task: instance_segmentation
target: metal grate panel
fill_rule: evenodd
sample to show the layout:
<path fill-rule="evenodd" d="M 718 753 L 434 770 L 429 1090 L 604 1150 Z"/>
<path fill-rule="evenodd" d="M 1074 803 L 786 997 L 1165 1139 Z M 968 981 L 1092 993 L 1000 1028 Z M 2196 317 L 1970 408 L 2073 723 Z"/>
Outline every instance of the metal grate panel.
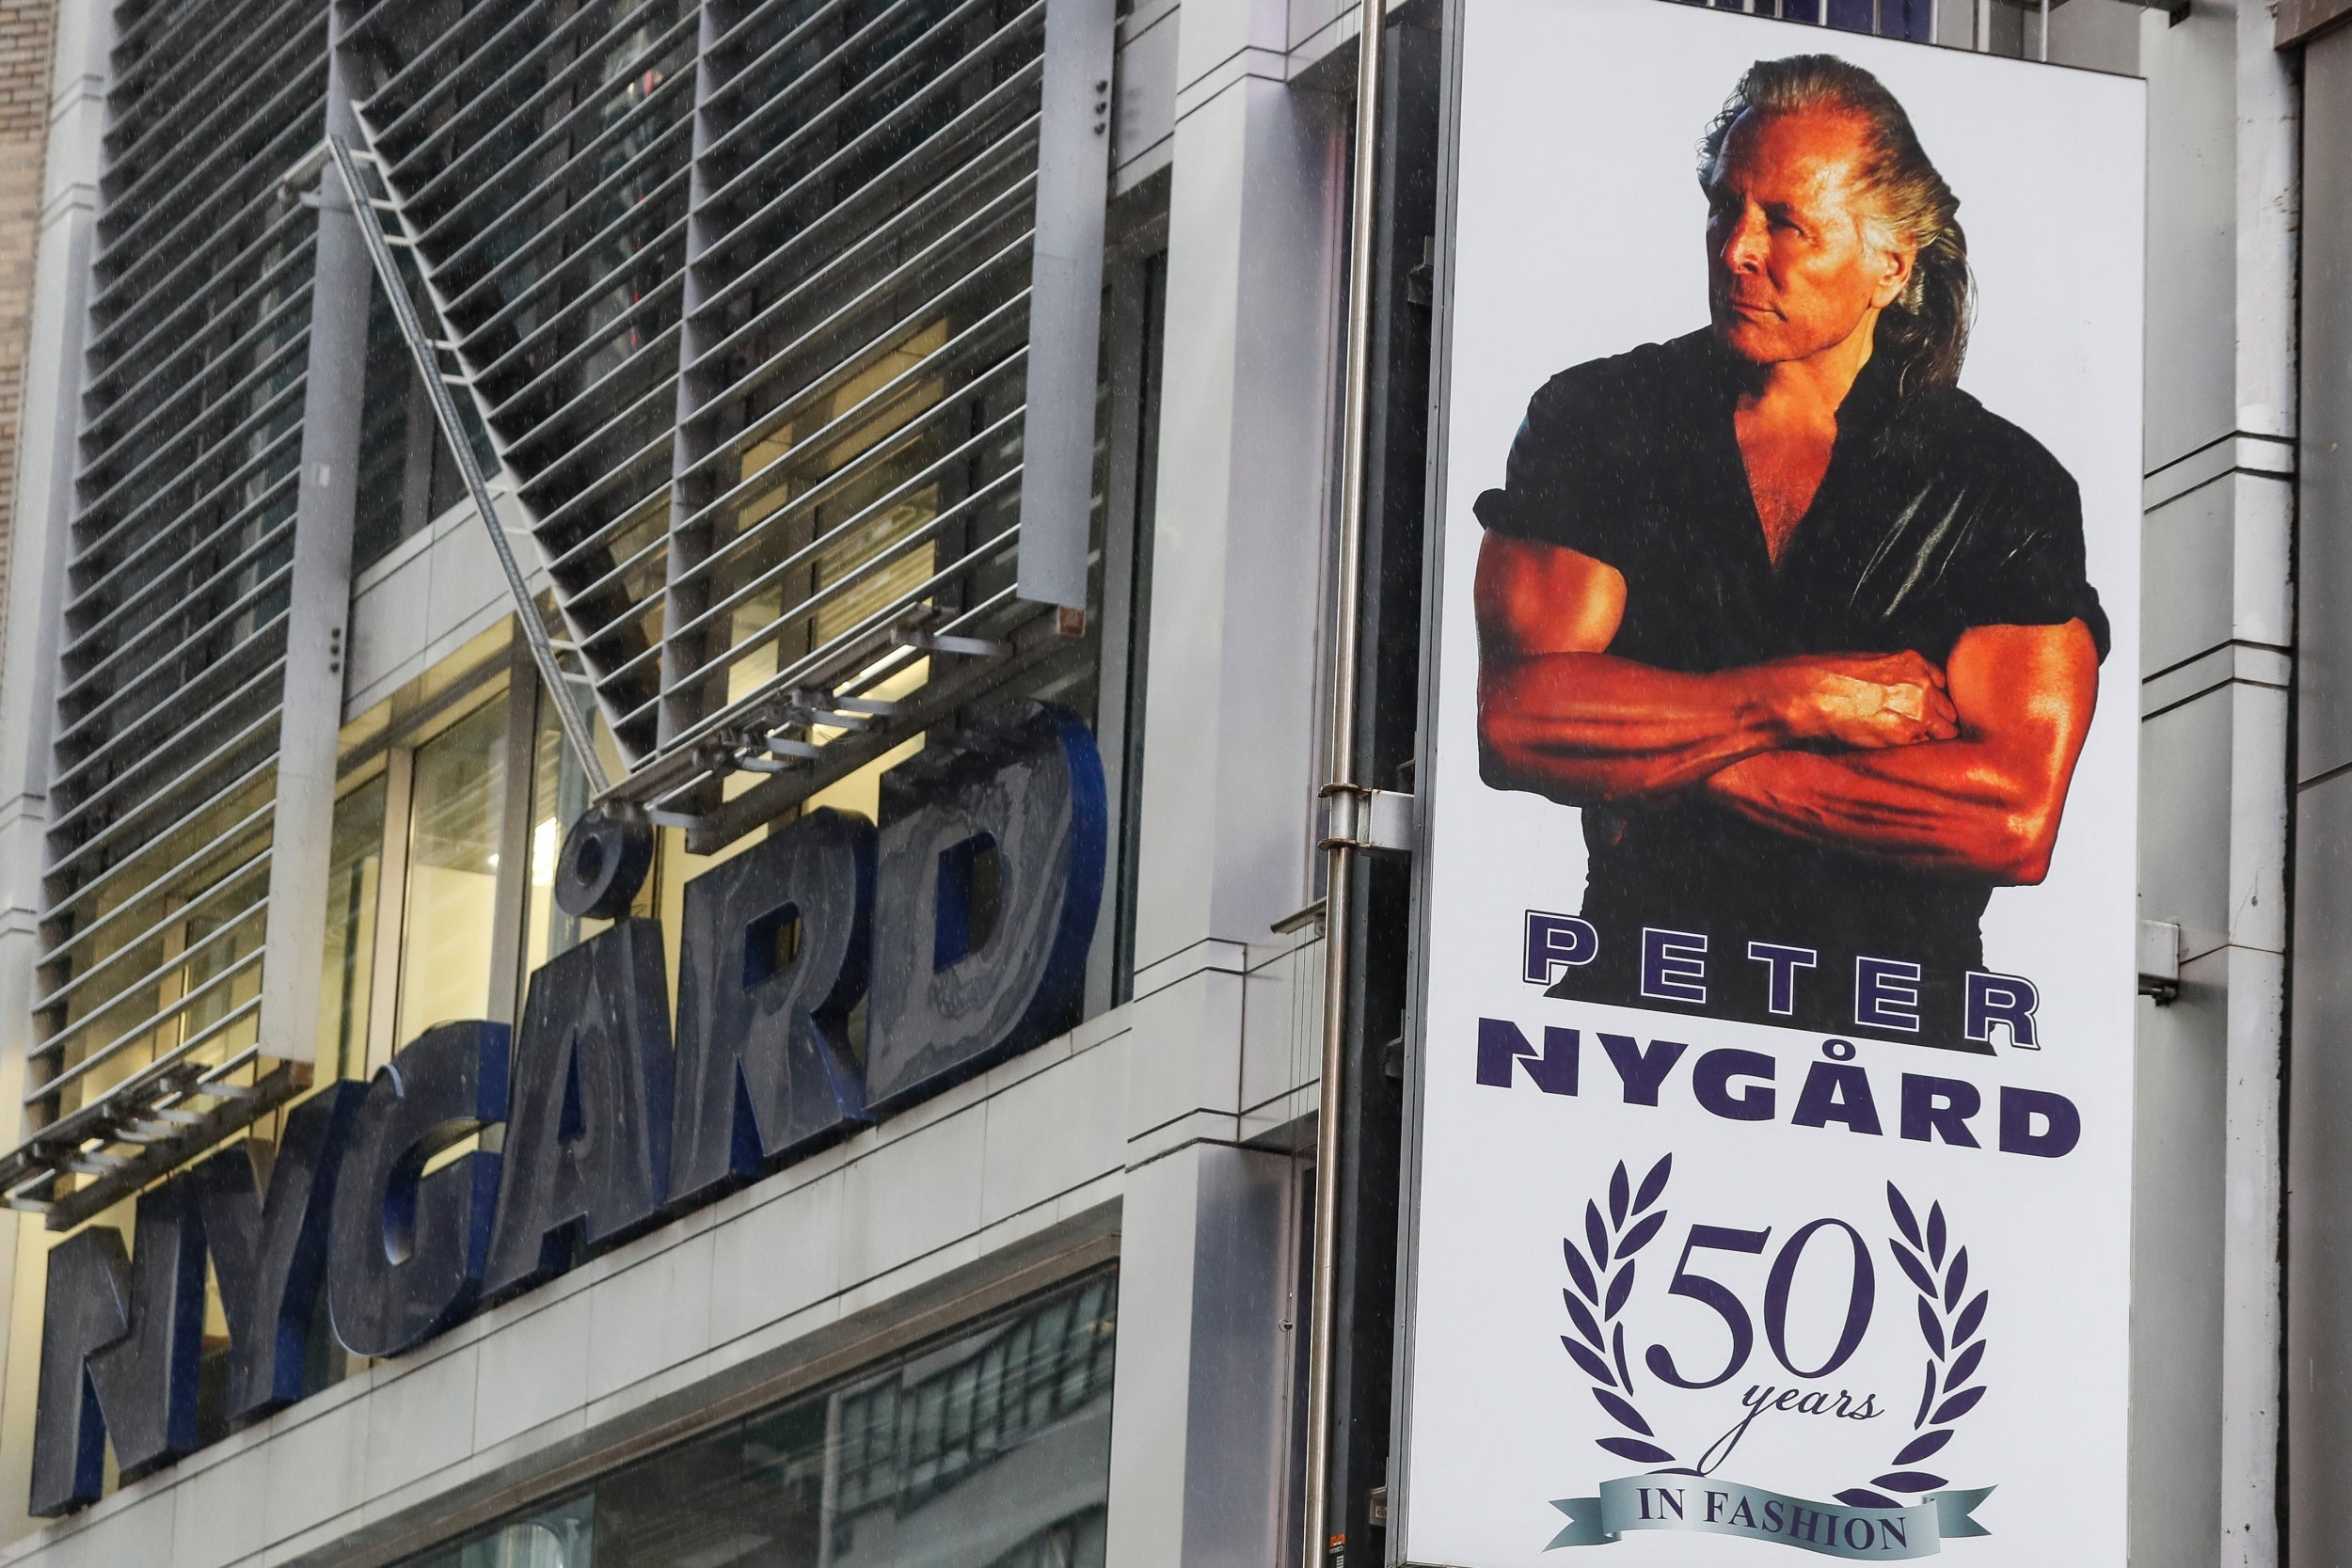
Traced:
<path fill-rule="evenodd" d="M 203 6 L 149 1 L 119 8 L 96 242 L 75 494 L 56 690 L 34 1046 L 24 1101 L 51 1164 L 12 1155 L 0 1177 L 14 1202 L 55 1200 L 58 1165 L 100 1184 L 254 1095 L 257 1033 L 316 217 L 279 188 L 279 175 L 323 135 L 327 71 L 326 0 L 237 0 Z"/>
<path fill-rule="evenodd" d="M 612 793 L 723 839 L 757 823 L 1081 630 L 1110 31 L 1107 5 L 1012 0 L 596 0 L 566 12 L 521 0 L 423 10 L 379 6 L 354 35 L 377 81 L 363 109 L 382 200 L 419 265 L 436 331 L 431 371 L 469 389 L 554 591 L 565 648 L 580 658 L 628 773 Z M 1057 199 L 1040 150 L 1057 127 L 1078 147 Z M 1056 357 L 1043 415 L 1032 368 L 1043 322 Z M 771 780 L 723 810 L 723 780 L 747 770 Z M 1029 474 L 1041 426 L 1055 483 Z"/>
<path fill-rule="evenodd" d="M 433 391 L 439 421 L 501 547 L 514 522 L 551 582 L 561 637 L 548 643 L 520 571 L 508 571 L 543 666 L 577 665 L 628 771 L 606 795 L 691 826 L 696 849 L 750 830 L 1082 634 L 1112 21 L 1105 0 L 121 0 L 104 150 L 56 710 L 27 1144 L 0 1159 L 0 1194 L 64 1224 L 300 1086 L 301 1065 L 273 1072 L 261 1036 L 273 885 L 304 896 L 297 866 L 272 866 L 276 829 L 301 839 L 309 795 L 279 793 L 320 720 L 295 572 L 319 573 L 318 530 L 336 528 L 326 462 L 350 359 L 348 260 L 322 260 L 314 175 L 361 196 L 358 233 Z M 348 155 L 347 85 L 358 84 L 366 167 Z M 463 413 L 478 418 L 501 484 L 486 483 Z M 308 1017 L 282 972 L 266 1005 Z"/>

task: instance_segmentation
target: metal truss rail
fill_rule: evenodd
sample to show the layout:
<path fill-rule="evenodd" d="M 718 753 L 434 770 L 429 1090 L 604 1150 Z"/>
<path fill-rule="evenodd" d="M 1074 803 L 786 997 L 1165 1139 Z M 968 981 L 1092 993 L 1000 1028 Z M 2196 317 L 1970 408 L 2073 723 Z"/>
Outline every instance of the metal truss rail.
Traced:
<path fill-rule="evenodd" d="M 444 370 L 423 326 L 379 218 L 377 203 L 358 167 L 358 156 L 339 135 L 326 137 L 327 151 L 347 192 L 371 261 L 405 343 L 415 363 L 439 427 L 495 552 L 516 609 L 516 618 L 568 747 L 597 797 L 612 789 L 586 715 L 580 710 L 573 686 L 576 677 L 561 666 L 526 578 L 515 555 L 465 424 L 450 390 L 451 381 L 464 378 Z M 510 495 L 518 487 L 509 475 L 505 486 Z"/>

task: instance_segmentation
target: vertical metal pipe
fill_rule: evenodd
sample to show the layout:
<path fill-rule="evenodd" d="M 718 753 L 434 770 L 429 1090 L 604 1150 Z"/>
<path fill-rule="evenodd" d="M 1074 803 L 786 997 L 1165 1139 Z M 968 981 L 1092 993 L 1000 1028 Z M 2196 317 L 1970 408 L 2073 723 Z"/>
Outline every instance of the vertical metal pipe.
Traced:
<path fill-rule="evenodd" d="M 1359 48 L 1347 288 L 1338 554 L 1333 607 L 1328 781 L 1323 792 L 1329 805 L 1324 948 L 1325 973 L 1310 1319 L 1306 1464 L 1300 1568 L 1320 1568 L 1327 1545 L 1333 1328 L 1336 1302 L 1342 1124 L 1344 1118 L 1351 892 L 1363 786 L 1356 779 L 1359 635 L 1376 235 L 1379 126 L 1385 38 L 1385 3 L 1359 0 Z"/>

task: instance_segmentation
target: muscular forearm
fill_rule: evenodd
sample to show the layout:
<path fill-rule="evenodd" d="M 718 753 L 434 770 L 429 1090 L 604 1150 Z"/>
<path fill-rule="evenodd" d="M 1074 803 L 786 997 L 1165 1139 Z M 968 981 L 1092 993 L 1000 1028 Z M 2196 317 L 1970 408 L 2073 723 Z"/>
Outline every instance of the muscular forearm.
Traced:
<path fill-rule="evenodd" d="M 1948 662 L 1950 691 L 1963 722 L 1959 735 L 1903 748 L 1820 754 L 1788 749 L 1748 758 L 1710 775 L 1704 787 L 1714 800 L 1747 818 L 1789 834 L 1918 868 L 2010 883 L 2037 883 L 2047 874 L 2069 786 L 2096 704 L 2098 654 L 2083 622 L 2058 625 L 1972 627 L 1957 641 Z"/>
<path fill-rule="evenodd" d="M 1935 669 L 1915 654 L 1808 656 L 1707 673 L 1678 673 L 1593 651 L 1560 651 L 1486 659 L 1481 667 L 1480 728 L 1486 779 L 1498 787 L 1532 790 L 1573 805 L 1632 800 L 1686 789 L 1740 760 L 1790 746 L 1883 747 L 1956 736 L 1956 717 Z"/>
<path fill-rule="evenodd" d="M 1790 736 L 1762 671 L 1741 669 L 1700 675 L 1666 671 L 1602 653 L 1551 654 L 1487 664 L 1481 674 L 1481 731 L 1486 780 L 1500 787 L 1533 790 L 1570 805 L 1632 799 L 1687 788 L 1727 765 L 1788 743 Z"/>
<path fill-rule="evenodd" d="M 1494 787 L 1533 791 L 1571 806 L 1629 800 L 1688 789 L 1726 766 L 1788 746 L 1880 748 L 1949 737 L 1960 733 L 1944 672 L 1916 652 L 1803 654 L 1758 665 L 1700 673 L 1660 669 L 1610 652 L 1622 623 L 1628 584 L 1615 568 L 1569 549 L 1491 535 L 1482 544 L 1475 592 L 1481 649 L 1478 721 L 1483 777 Z"/>
<path fill-rule="evenodd" d="M 2047 870 L 2063 788 L 2055 800 L 2005 751 L 1977 740 L 1954 739 L 1899 750 L 1833 755 L 1784 751 L 1756 755 L 1715 772 L 1705 784 L 1709 796 L 1742 816 L 1793 835 L 1922 869 L 2018 883 L 2038 882 Z"/>

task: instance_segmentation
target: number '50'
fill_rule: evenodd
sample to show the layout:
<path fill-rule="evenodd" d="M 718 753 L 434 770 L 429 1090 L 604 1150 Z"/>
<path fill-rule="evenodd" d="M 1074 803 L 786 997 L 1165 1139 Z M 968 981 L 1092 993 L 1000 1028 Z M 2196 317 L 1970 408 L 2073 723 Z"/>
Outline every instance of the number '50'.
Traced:
<path fill-rule="evenodd" d="M 1821 1217 L 1804 1225 L 1786 1239 L 1768 1275 L 1762 1317 L 1768 1343 L 1779 1364 L 1797 1379 L 1809 1380 L 1827 1376 L 1850 1359 L 1867 1332 L 1874 1305 L 1875 1278 L 1867 1245 L 1854 1227 L 1841 1220 Z M 1708 1250 L 1761 1255 L 1772 1232 L 1694 1225 L 1691 1229 L 1667 1291 L 1700 1303 L 1720 1316 L 1731 1335 L 1728 1362 L 1710 1377 L 1684 1376 L 1667 1347 L 1652 1343 L 1644 1357 L 1652 1373 L 1669 1385 L 1687 1389 L 1704 1389 L 1723 1384 L 1740 1372 L 1754 1350 L 1755 1329 L 1747 1307 L 1731 1289 L 1693 1268 L 1693 1254 Z M 1817 1233 L 1829 1227 L 1843 1232 L 1851 1246 L 1852 1261 L 1850 1294 L 1842 1331 L 1826 1361 L 1809 1370 L 1791 1360 L 1788 1343 L 1788 1309 L 1795 1277 Z"/>

